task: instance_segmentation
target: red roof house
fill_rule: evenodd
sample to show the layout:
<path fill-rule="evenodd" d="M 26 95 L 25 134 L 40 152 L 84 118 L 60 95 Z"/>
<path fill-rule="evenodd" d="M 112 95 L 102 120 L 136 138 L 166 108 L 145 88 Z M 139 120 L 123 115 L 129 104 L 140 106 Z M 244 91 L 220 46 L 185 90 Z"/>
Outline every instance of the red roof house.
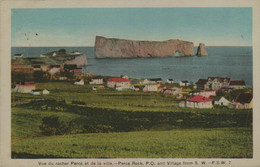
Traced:
<path fill-rule="evenodd" d="M 212 99 L 205 97 L 201 95 L 197 95 L 195 96 L 190 98 L 186 100 L 186 105 L 187 107 L 200 108 L 212 108 Z"/>
<path fill-rule="evenodd" d="M 130 86 L 130 80 L 123 78 L 117 77 L 119 78 L 109 78 L 107 81 L 107 87 L 111 88 L 120 87 L 125 88 L 129 88 Z"/>

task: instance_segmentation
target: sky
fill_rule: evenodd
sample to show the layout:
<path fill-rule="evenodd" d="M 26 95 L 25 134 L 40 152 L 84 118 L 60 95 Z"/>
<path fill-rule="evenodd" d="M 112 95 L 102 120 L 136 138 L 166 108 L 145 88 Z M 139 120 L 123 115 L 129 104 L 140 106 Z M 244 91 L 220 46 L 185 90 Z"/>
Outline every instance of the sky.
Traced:
<path fill-rule="evenodd" d="M 48 46 L 94 46 L 95 40 L 95 36 L 102 36 L 110 38 L 115 38 L 135 40 L 141 40 L 160 41 L 172 39 L 178 39 L 193 42 L 196 47 L 200 42 L 207 44 L 205 46 L 252 46 L 252 8 L 50 8 L 46 9 L 12 9 L 11 18 L 11 46 L 23 46 L 27 47 Z"/>

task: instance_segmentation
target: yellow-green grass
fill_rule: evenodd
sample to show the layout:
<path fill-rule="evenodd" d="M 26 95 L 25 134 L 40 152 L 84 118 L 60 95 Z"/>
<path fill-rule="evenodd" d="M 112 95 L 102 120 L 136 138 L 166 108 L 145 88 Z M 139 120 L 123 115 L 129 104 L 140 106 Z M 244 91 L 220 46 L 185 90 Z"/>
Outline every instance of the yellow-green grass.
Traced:
<path fill-rule="evenodd" d="M 38 136 L 41 136 L 41 132 L 39 128 L 40 125 L 43 117 L 52 116 L 58 116 L 60 120 L 66 121 L 67 122 L 73 119 L 80 117 L 81 116 L 73 113 L 60 112 L 44 111 L 39 111 L 30 109 L 20 108 L 12 108 L 12 112 L 11 116 L 12 120 L 11 132 L 12 142 L 16 142 L 16 140 L 18 140 L 26 138 L 30 138 Z"/>
<path fill-rule="evenodd" d="M 115 133 L 85 134 L 44 137 L 42 137 L 20 140 L 15 143 L 12 143 L 12 148 L 13 158 L 46 158 L 50 157 L 59 158 L 252 158 L 253 153 L 252 144 L 252 132 L 250 128 L 225 128 L 221 129 L 188 129 L 165 131 L 148 131 Z"/>
<path fill-rule="evenodd" d="M 13 101 L 25 101 L 45 98 L 46 99 L 64 100 L 68 103 L 72 103 L 72 101 L 77 101 L 84 102 L 86 106 L 90 107 L 105 108 L 115 109 L 127 111 L 155 111 L 172 112 L 170 111 L 178 112 L 182 112 L 187 110 L 192 111 L 192 109 L 186 109 L 178 107 L 178 103 L 181 101 L 172 96 L 167 94 L 166 96 L 159 92 L 157 93 L 145 92 L 123 91 L 115 91 L 114 89 L 106 88 L 101 88 L 96 91 L 92 90 L 92 85 L 74 85 L 73 82 L 49 82 L 45 83 L 37 83 L 36 86 L 37 89 L 46 89 L 50 90 L 50 94 L 37 96 L 28 94 L 16 93 L 12 93 Z"/>

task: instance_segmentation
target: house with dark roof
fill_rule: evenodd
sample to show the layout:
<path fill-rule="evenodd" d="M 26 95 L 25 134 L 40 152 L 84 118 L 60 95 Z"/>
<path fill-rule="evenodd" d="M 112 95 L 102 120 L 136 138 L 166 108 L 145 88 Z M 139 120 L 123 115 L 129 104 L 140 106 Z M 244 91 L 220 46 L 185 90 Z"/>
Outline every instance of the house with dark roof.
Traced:
<path fill-rule="evenodd" d="M 238 95 L 232 104 L 235 107 L 233 108 L 240 109 L 248 109 L 253 108 L 253 95 L 250 93 L 239 93 Z"/>
<path fill-rule="evenodd" d="M 190 85 L 188 81 L 184 80 L 186 81 L 180 81 L 179 85 L 182 86 L 189 86 Z"/>
<path fill-rule="evenodd" d="M 195 83 L 198 89 L 205 89 L 205 87 L 208 81 L 207 79 L 200 79 Z"/>
<path fill-rule="evenodd" d="M 238 89 L 243 89 L 247 86 L 246 85 L 244 80 L 231 80 L 229 83 L 229 88 Z"/>
<path fill-rule="evenodd" d="M 174 80 L 172 79 L 167 79 L 167 81 L 165 82 L 170 83 L 174 83 Z"/>
<path fill-rule="evenodd" d="M 222 96 L 210 96 L 209 98 L 213 100 L 213 104 L 216 105 L 225 106 L 229 106 L 229 105 L 231 102 L 227 100 L 227 99 Z"/>
<path fill-rule="evenodd" d="M 103 78 L 101 77 L 93 77 L 89 83 L 90 84 L 94 84 L 99 85 L 103 84 Z"/>
<path fill-rule="evenodd" d="M 159 83 L 157 84 L 162 83 L 162 79 L 160 78 L 151 78 L 150 80 L 149 78 L 149 83 Z"/>

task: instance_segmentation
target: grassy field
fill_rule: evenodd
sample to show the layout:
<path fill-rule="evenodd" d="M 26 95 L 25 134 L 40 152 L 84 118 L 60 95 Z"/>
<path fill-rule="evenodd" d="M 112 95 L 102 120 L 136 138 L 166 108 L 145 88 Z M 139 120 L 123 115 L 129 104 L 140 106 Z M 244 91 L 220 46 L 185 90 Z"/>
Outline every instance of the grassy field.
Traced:
<path fill-rule="evenodd" d="M 251 158 L 253 153 L 252 148 L 252 110 L 239 110 L 224 108 L 201 109 L 189 108 L 182 108 L 178 107 L 179 100 L 172 96 L 165 96 L 160 93 L 155 93 L 127 91 L 120 92 L 106 88 L 93 91 L 91 85 L 79 86 L 69 82 L 51 82 L 47 83 L 37 83 L 36 89 L 49 89 L 51 94 L 36 96 L 28 94 L 12 93 L 12 158 L 53 158 L 57 157 L 76 158 L 98 158 L 102 157 L 109 158 L 162 158 L 166 157 L 173 158 L 203 158 L 212 157 L 216 158 L 229 157 Z M 72 103 L 76 101 L 84 103 L 83 105 Z"/>
<path fill-rule="evenodd" d="M 185 158 L 244 158 L 248 158 L 252 157 L 252 134 L 250 129 L 242 128 L 233 128 L 229 129 L 225 128 L 223 129 L 188 129 L 165 131 L 148 131 L 121 133 L 111 133 L 70 135 L 46 137 L 32 138 L 18 141 L 12 145 L 13 157 L 20 156 L 35 158 L 39 157 L 74 158 Z"/>

